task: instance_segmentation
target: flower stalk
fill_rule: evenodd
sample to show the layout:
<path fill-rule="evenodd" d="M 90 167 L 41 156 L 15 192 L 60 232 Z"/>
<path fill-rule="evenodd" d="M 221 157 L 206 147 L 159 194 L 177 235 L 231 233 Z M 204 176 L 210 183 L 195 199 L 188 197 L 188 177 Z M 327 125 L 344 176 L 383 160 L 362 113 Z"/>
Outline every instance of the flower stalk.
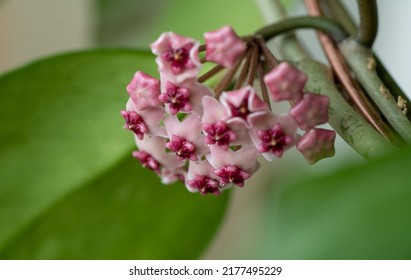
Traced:
<path fill-rule="evenodd" d="M 378 16 L 377 5 L 376 0 L 357 0 L 357 2 L 360 18 L 360 22 L 359 27 L 356 32 L 355 38 L 357 42 L 367 48 L 371 48 L 374 42 L 377 35 L 378 29 Z"/>
<path fill-rule="evenodd" d="M 285 19 L 280 22 L 277 22 L 260 29 L 255 34 L 261 36 L 264 41 L 267 41 L 281 34 L 298 29 L 306 28 L 310 28 L 318 30 L 328 34 L 333 37 L 336 41 L 340 41 L 348 37 L 348 33 L 336 22 L 332 20 L 322 17 L 301 16 L 297 17 L 293 17 Z"/>

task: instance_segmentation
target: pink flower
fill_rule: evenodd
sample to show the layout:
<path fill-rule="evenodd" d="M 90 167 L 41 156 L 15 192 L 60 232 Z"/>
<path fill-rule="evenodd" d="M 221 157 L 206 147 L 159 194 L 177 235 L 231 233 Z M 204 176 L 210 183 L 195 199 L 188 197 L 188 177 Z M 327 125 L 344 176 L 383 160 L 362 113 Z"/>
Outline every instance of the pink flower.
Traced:
<path fill-rule="evenodd" d="M 195 152 L 195 145 L 190 141 L 182 137 L 173 134 L 170 141 L 166 143 L 166 147 L 172 151 L 176 153 L 177 157 L 182 160 L 187 159 L 194 161 L 195 161 L 199 160 Z"/>
<path fill-rule="evenodd" d="M 191 189 L 195 189 L 199 191 L 202 194 L 213 193 L 211 194 L 219 195 L 220 193 L 219 184 L 218 180 L 202 175 L 197 175 L 195 178 L 188 180 L 186 185 L 188 185 Z"/>
<path fill-rule="evenodd" d="M 231 142 L 236 139 L 236 135 L 227 125 L 224 121 L 218 121 L 215 123 L 211 124 L 207 123 L 202 125 L 202 129 L 207 135 L 205 139 L 205 143 L 208 145 L 212 145 L 216 144 L 222 148 L 223 150 L 227 150 L 229 147 Z"/>
<path fill-rule="evenodd" d="M 315 126 L 321 124 L 328 122 L 329 97 L 316 94 L 305 93 L 302 99 L 293 106 L 290 111 L 290 115 L 295 119 L 301 129 L 306 130 Z"/>
<path fill-rule="evenodd" d="M 214 62 L 226 67 L 230 67 L 234 65 L 237 60 L 239 59 L 246 49 L 246 44 L 241 40 L 230 26 L 225 26 L 217 30 L 204 33 L 206 44 L 206 59 L 209 61 Z"/>
<path fill-rule="evenodd" d="M 157 173 L 160 173 L 160 164 L 156 159 L 146 152 L 144 151 L 133 151 L 132 155 L 141 162 L 142 166 L 145 168 L 151 169 Z"/>
<path fill-rule="evenodd" d="M 271 92 L 271 96 L 274 101 L 289 100 L 298 100 L 302 98 L 303 92 L 304 87 L 307 80 L 307 76 L 303 73 L 287 62 L 281 63 L 270 72 L 264 76 L 264 80 L 270 91 Z"/>
<path fill-rule="evenodd" d="M 179 87 L 170 82 L 167 82 L 166 87 L 166 91 L 159 96 L 159 100 L 164 103 L 168 105 L 170 112 L 174 115 L 181 111 L 182 112 L 190 112 L 192 109 L 191 105 L 189 104 L 189 100 L 190 92 L 187 88 Z"/>
<path fill-rule="evenodd" d="M 126 88 L 131 98 L 134 102 L 135 106 L 137 110 L 143 110 L 149 107 L 161 106 L 161 102 L 157 99 L 160 93 L 160 81 L 140 71 L 135 73 L 133 78 Z"/>
<path fill-rule="evenodd" d="M 328 130 L 324 129 L 314 128 L 305 133 L 299 141 L 297 145 L 297 149 L 304 155 L 304 157 L 309 164 L 313 164 L 321 159 L 328 157 L 332 157 L 335 153 L 334 144 L 336 135 L 335 131 Z"/>
<path fill-rule="evenodd" d="M 135 103 L 130 98 L 127 103 L 126 107 L 126 111 L 122 110 L 121 113 L 126 122 L 124 128 L 133 131 L 137 137 L 141 140 L 145 134 L 150 135 L 161 136 L 166 137 L 167 135 L 164 127 L 161 126 L 160 123 L 165 113 L 164 108 L 160 107 L 154 107 L 148 108 L 142 111 L 138 111 L 135 107 Z"/>
<path fill-rule="evenodd" d="M 206 135 L 205 142 L 208 145 L 212 145 L 216 144 L 226 151 L 230 147 L 228 146 L 249 144 L 251 141 L 248 134 L 247 125 L 243 120 L 229 119 L 230 115 L 223 105 L 214 98 L 205 96 L 202 100 L 202 104 L 204 108 L 204 113 L 202 117 L 202 127 L 203 131 Z"/>
<path fill-rule="evenodd" d="M 187 80 L 178 86 L 169 81 L 166 82 L 164 87 L 163 92 L 159 97 L 159 101 L 166 103 L 166 108 L 170 113 L 174 115 L 180 112 L 187 113 L 194 112 L 199 115 L 203 115 L 203 107 L 201 101 L 204 96 L 213 96 L 214 94 L 212 90 L 206 86 L 201 84 L 196 81 L 192 80 Z"/>
<path fill-rule="evenodd" d="M 243 61 L 249 42 L 264 48 L 256 38 L 248 37 L 243 41 L 230 26 L 225 26 L 220 29 L 205 33 L 205 59 L 199 57 L 200 43 L 191 38 L 183 37 L 171 32 L 164 33 L 150 46 L 156 57 L 160 79 L 158 80 L 140 71 L 136 72 L 127 87 L 130 98 L 121 114 L 126 122 L 124 128 L 133 132 L 134 137 L 138 150 L 133 152 L 133 156 L 146 168 L 154 171 L 165 185 L 181 180 L 190 192 L 219 195 L 222 191 L 234 185 L 242 187 L 259 167 L 258 157 L 260 153 L 268 160 L 282 157 L 285 151 L 295 145 L 309 163 L 314 163 L 320 159 L 334 154 L 335 131 L 312 128 L 328 121 L 329 101 L 327 97 L 303 92 L 307 77 L 291 64 L 283 63 L 264 76 L 264 80 L 274 101 L 289 100 L 294 104 L 287 115 L 275 115 L 269 109 L 269 105 L 258 96 L 255 89 L 250 85 L 221 93 L 219 99 L 215 98 L 215 92 L 207 86 L 201 83 L 217 74 L 224 67 L 230 68 L 239 63 L 248 63 Z M 197 79 L 203 60 L 220 64 Z M 217 86 L 226 88 L 232 77 L 229 72 Z M 257 56 L 256 65 L 251 64 L 253 69 L 264 68 L 263 62 Z M 305 136 L 298 135 L 298 127 L 306 131 Z"/>
<path fill-rule="evenodd" d="M 213 193 L 211 194 L 219 195 L 221 190 L 218 177 L 213 173 L 214 169 L 207 160 L 205 160 L 198 163 L 190 162 L 188 169 L 188 174 L 186 180 L 186 185 L 187 189 L 191 192 L 199 192 L 202 194 Z"/>
<path fill-rule="evenodd" d="M 299 137 L 297 133 L 297 123 L 288 115 L 279 116 L 269 112 L 264 112 L 254 115 L 250 120 L 252 128 L 250 131 L 250 135 L 253 142 L 260 152 L 267 160 L 271 161 L 276 157 L 281 158 L 284 152 L 295 144 Z"/>
<path fill-rule="evenodd" d="M 169 150 L 173 151 L 180 160 L 188 159 L 194 161 L 199 160 L 205 153 L 207 149 L 204 143 L 204 137 L 201 133 L 201 125 L 200 118 L 197 116 L 192 114 L 187 117 L 181 122 L 174 116 L 170 116 L 165 119 L 164 124 L 166 128 L 170 141 L 165 145 Z"/>
<path fill-rule="evenodd" d="M 140 115 L 135 112 L 126 111 L 122 110 L 121 113 L 126 122 L 125 126 L 124 127 L 125 129 L 133 131 L 139 139 L 143 139 L 144 134 L 147 133 L 148 129 L 143 119 Z"/>
<path fill-rule="evenodd" d="M 220 177 L 220 184 L 224 186 L 231 183 L 240 187 L 244 187 L 244 181 L 250 178 L 251 174 L 246 171 L 235 165 L 226 165 L 221 167 L 214 171 L 215 174 Z"/>
<path fill-rule="evenodd" d="M 199 43 L 193 39 L 180 36 L 172 32 L 164 33 L 151 45 L 152 52 L 158 56 L 156 60 L 159 67 L 159 71 L 163 74 L 161 78 L 168 77 L 167 81 L 171 76 L 176 78 L 171 81 L 175 84 L 179 84 L 185 80 L 196 78 L 202 65 L 199 59 L 198 54 Z"/>
<path fill-rule="evenodd" d="M 221 98 L 220 96 L 220 101 L 224 106 L 229 113 L 230 118 L 236 118 L 239 120 L 244 120 L 244 124 L 249 128 L 248 119 L 249 115 L 255 112 L 264 111 L 268 110 L 268 105 L 261 100 L 255 92 L 253 88 L 248 86 L 236 90 L 223 92 Z"/>
<path fill-rule="evenodd" d="M 253 146 L 249 146 L 243 147 L 235 152 L 229 149 L 225 151 L 220 148 L 216 146 L 210 146 L 210 154 L 205 155 L 210 164 L 215 168 L 214 173 L 216 175 L 220 178 L 220 185 L 224 186 L 230 183 L 232 183 L 240 187 L 244 187 L 244 181 L 246 180 L 258 169 L 259 165 L 257 161 L 258 150 Z"/>
<path fill-rule="evenodd" d="M 165 167 L 173 170 L 182 167 L 184 164 L 184 162 L 179 160 L 172 154 L 166 153 L 165 146 L 166 142 L 166 138 L 155 136 L 145 137 L 141 140 L 135 137 L 135 141 L 139 151 L 133 152 L 133 156 L 140 160 L 142 162 L 143 166 L 152 169 L 152 167 L 156 167 L 156 165 L 152 163 L 154 160 L 158 163 L 160 167 Z M 159 174 L 159 168 L 156 168 L 155 171 Z"/>

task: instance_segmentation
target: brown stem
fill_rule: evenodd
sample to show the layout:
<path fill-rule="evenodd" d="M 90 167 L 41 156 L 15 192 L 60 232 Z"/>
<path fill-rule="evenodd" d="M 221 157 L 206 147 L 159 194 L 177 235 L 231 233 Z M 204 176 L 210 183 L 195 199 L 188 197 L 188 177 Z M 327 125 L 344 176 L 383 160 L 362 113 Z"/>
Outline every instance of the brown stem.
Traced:
<path fill-rule="evenodd" d="M 218 73 L 223 69 L 224 69 L 224 67 L 220 65 L 217 65 L 210 70 L 198 78 L 197 80 L 199 83 L 203 83 L 204 82 Z"/>
<path fill-rule="evenodd" d="M 198 51 L 198 52 L 202 52 L 206 51 L 206 44 L 202 44 L 204 45 L 200 45 Z"/>
<path fill-rule="evenodd" d="M 251 60 L 251 48 L 248 48 L 245 55 L 246 59 L 243 65 L 240 73 L 236 83 L 234 87 L 234 89 L 239 89 L 242 85 L 247 77 Z"/>
<path fill-rule="evenodd" d="M 272 111 L 270 100 L 268 94 L 267 88 L 264 79 L 264 72 L 261 59 L 257 65 L 257 73 L 259 78 L 259 82 L 262 94 L 263 99 L 265 103 L 269 106 L 270 111 Z"/>
<path fill-rule="evenodd" d="M 256 36 L 256 40 L 259 45 L 264 56 L 270 67 L 273 68 L 277 66 L 278 65 L 278 61 L 277 60 L 266 45 L 265 41 L 260 37 L 258 36 Z"/>
<path fill-rule="evenodd" d="M 219 97 L 224 89 L 226 89 L 232 80 L 237 71 L 240 66 L 245 55 L 245 52 L 240 59 L 238 59 L 236 63 L 230 68 L 228 70 L 222 79 L 217 85 L 214 90 L 216 98 L 220 98 Z"/>
<path fill-rule="evenodd" d="M 253 85 L 256 72 L 256 70 L 259 60 L 259 50 L 258 46 L 254 43 L 253 42 L 251 49 L 252 49 L 251 54 L 251 63 L 250 63 L 248 75 L 247 80 L 247 84 L 251 86 Z"/>

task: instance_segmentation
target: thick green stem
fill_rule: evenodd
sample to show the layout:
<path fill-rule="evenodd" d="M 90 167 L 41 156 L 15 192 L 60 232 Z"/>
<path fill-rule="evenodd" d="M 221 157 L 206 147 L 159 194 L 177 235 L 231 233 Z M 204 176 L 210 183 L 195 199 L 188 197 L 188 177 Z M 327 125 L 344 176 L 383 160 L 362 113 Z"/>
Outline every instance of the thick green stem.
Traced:
<path fill-rule="evenodd" d="M 331 71 L 324 65 L 318 62 L 311 60 L 302 60 L 297 63 L 297 66 L 308 75 L 308 81 L 305 87 L 307 91 L 328 96 L 330 100 L 329 119 L 329 123 L 338 134 L 355 150 L 362 156 L 367 159 L 372 158 L 392 150 L 393 146 L 387 141 L 347 103 L 335 87 Z"/>
<path fill-rule="evenodd" d="M 358 7 L 360 16 L 360 23 L 355 37 L 357 42 L 366 47 L 371 48 L 374 42 L 377 35 L 378 29 L 378 16 L 377 5 L 376 0 L 357 0 Z"/>
<path fill-rule="evenodd" d="M 376 69 L 377 73 L 381 79 L 390 91 L 393 96 L 397 101 L 400 97 L 401 98 L 405 101 L 405 105 L 408 112 L 407 117 L 410 121 L 411 119 L 411 102 L 408 97 L 402 90 L 399 86 L 385 67 L 381 60 L 380 61 L 379 57 L 374 54 L 377 66 Z"/>
<path fill-rule="evenodd" d="M 322 0 L 321 3 L 327 16 L 331 18 L 336 19 L 350 34 L 355 35 L 357 27 L 355 23 L 351 16 L 346 9 L 339 0 L 335 0 L 331 1 Z M 396 99 L 400 97 L 406 101 L 408 112 L 411 112 L 411 102 L 408 97 L 396 82 L 391 75 L 382 62 L 376 54 L 374 54 L 375 59 L 377 63 L 376 70 L 381 79 Z M 407 118 L 411 120 L 411 114 L 408 114 Z"/>
<path fill-rule="evenodd" d="M 266 41 L 267 41 L 280 34 L 298 29 L 305 28 L 312 28 L 323 32 L 328 34 L 333 37 L 338 41 L 345 39 L 348 35 L 342 27 L 337 23 L 333 21 L 323 17 L 299 16 L 301 17 L 294 17 L 285 19 L 280 22 L 274 23 L 263 28 L 257 31 L 255 35 L 259 35 Z"/>
<path fill-rule="evenodd" d="M 378 75 L 376 69 L 376 63 L 372 53 L 369 49 L 362 46 L 353 40 L 346 40 L 340 44 L 340 49 L 346 60 L 355 74 L 357 78 L 368 94 L 391 125 L 403 139 L 410 143 L 411 143 L 411 123 L 406 116 L 404 110 L 397 105 L 397 102 Z"/>

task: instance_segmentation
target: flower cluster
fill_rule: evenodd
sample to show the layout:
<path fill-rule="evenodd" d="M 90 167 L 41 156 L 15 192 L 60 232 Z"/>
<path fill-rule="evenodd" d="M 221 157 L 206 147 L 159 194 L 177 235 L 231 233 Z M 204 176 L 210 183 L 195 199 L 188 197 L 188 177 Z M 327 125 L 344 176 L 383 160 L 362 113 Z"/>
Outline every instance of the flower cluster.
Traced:
<path fill-rule="evenodd" d="M 233 185 L 244 187 L 244 181 L 250 178 L 259 166 L 257 158 L 260 154 L 269 161 L 283 156 L 283 152 L 295 145 L 309 163 L 313 163 L 320 159 L 334 154 L 335 132 L 315 127 L 328 121 L 328 97 L 302 91 L 307 80 L 306 75 L 287 62 L 273 64 L 274 59 L 260 38 L 254 37 L 239 38 L 231 27 L 224 27 L 218 30 L 205 33 L 205 46 L 193 39 L 180 36 L 171 32 L 162 34 L 151 46 L 152 51 L 156 56 L 160 80 L 138 70 L 127 87 L 130 96 L 125 110 L 120 112 L 126 121 L 125 128 L 133 132 L 138 150 L 133 152 L 133 156 L 140 161 L 143 166 L 154 171 L 160 176 L 163 183 L 168 184 L 180 180 L 184 182 L 188 190 L 192 192 L 219 194 L 224 189 Z M 289 101 L 292 106 L 288 113 L 280 115 L 272 112 L 270 102 L 284 101 Z M 226 72 L 213 90 L 204 84 L 207 79 L 217 75 L 225 68 Z M 201 76 L 199 74 L 205 62 L 214 62 L 216 66 Z M 256 93 L 260 92 L 252 86 L 258 75 L 262 98 Z M 267 63 L 272 69 L 267 74 L 263 70 Z M 235 76 L 241 67 L 240 75 Z"/>

